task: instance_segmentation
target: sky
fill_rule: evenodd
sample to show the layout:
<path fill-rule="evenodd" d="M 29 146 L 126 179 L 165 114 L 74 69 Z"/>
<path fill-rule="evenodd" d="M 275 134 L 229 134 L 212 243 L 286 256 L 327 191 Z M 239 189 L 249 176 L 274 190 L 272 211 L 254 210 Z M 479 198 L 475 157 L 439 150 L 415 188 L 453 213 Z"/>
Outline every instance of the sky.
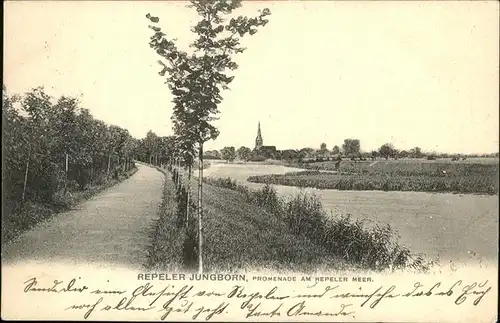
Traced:
<path fill-rule="evenodd" d="M 236 14 L 256 16 L 258 9 L 270 8 L 269 23 L 253 36 L 247 36 L 242 42 L 247 50 L 235 58 L 239 66 L 229 90 L 224 92 L 217 126 L 221 132 L 218 138 L 205 144 L 205 150 L 245 146 L 253 148 L 259 120 L 265 145 L 275 145 L 279 149 L 319 148 L 323 141 L 329 149 L 349 138 L 359 138 L 362 151 L 372 151 L 387 142 L 402 150 L 418 146 L 424 150 L 448 153 L 489 153 L 499 151 L 499 5 L 497 1 L 480 2 L 312 1 L 245 1 Z M 145 14 L 150 13 L 160 18 L 159 24 L 168 35 L 178 39 L 177 45 L 189 52 L 188 44 L 195 39 L 189 28 L 197 22 L 196 13 L 183 1 L 126 2 L 122 1 L 24 1 L 4 3 L 4 82 L 8 93 L 23 93 L 41 85 L 53 96 L 71 95 L 80 97 L 82 107 L 89 109 L 96 118 L 128 129 L 133 136 L 141 139 L 150 129 L 159 135 L 171 135 L 172 96 L 159 73 L 158 56 L 148 45 L 151 34 Z"/>

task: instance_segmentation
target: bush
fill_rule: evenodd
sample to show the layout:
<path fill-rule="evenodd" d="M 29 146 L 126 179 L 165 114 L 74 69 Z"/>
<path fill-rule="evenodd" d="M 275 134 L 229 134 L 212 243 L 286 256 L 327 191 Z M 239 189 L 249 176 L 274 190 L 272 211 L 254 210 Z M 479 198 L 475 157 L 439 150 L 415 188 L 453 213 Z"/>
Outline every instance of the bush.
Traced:
<path fill-rule="evenodd" d="M 231 189 L 235 190 L 238 186 L 238 185 L 237 181 L 230 178 L 231 177 L 223 178 L 218 178 L 204 177 L 202 182 L 219 187 Z"/>
<path fill-rule="evenodd" d="M 252 161 L 257 162 L 265 161 L 267 159 L 263 156 L 259 155 L 254 155 L 248 160 Z"/>

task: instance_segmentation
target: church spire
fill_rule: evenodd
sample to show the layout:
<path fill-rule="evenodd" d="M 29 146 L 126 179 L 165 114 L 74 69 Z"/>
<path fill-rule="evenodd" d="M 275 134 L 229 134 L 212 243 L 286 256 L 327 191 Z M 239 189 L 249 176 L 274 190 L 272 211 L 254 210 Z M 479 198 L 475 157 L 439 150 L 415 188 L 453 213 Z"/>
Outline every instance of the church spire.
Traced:
<path fill-rule="evenodd" d="M 260 121 L 259 120 L 258 127 L 257 136 L 255 142 L 255 148 L 256 150 L 260 149 L 263 145 L 263 141 L 261 133 Z"/>

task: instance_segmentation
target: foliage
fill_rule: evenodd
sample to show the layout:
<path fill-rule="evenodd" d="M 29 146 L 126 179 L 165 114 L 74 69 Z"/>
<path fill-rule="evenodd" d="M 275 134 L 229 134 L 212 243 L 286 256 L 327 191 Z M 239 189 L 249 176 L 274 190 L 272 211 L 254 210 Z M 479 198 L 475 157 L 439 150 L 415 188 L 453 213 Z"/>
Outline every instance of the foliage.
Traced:
<path fill-rule="evenodd" d="M 235 148 L 231 146 L 232 147 L 224 147 L 221 151 L 221 156 L 224 160 L 232 162 L 236 157 L 236 155 Z"/>
<path fill-rule="evenodd" d="M 252 154 L 252 150 L 250 148 L 243 146 L 241 146 L 236 152 L 237 155 L 239 159 L 246 161 L 248 161 L 250 158 Z"/>
<path fill-rule="evenodd" d="M 360 143 L 359 139 L 345 139 L 342 148 L 344 152 L 345 156 L 351 157 L 352 156 L 358 156 L 360 153 Z"/>
<path fill-rule="evenodd" d="M 379 148 L 379 155 L 383 157 L 387 160 L 389 157 L 394 156 L 395 152 L 395 149 L 392 143 L 386 143 Z"/>
<path fill-rule="evenodd" d="M 221 159 L 220 153 L 216 150 L 213 150 L 209 151 L 204 151 L 204 159 L 213 159 L 217 160 Z"/>
<path fill-rule="evenodd" d="M 411 149 L 410 148 L 409 155 L 412 158 L 422 158 L 424 155 L 420 147 L 415 147 Z"/>
<path fill-rule="evenodd" d="M 162 67 L 159 75 L 164 76 L 168 71 L 167 82 L 174 97 L 174 110 L 172 118 L 175 133 L 181 136 L 186 145 L 194 143 L 202 144 L 208 140 L 217 138 L 219 131 L 211 124 L 218 112 L 218 106 L 222 99 L 220 91 L 227 88 L 234 78 L 226 73 L 235 70 L 238 66 L 231 58 L 232 54 L 244 52 L 244 48 L 240 46 L 240 38 L 247 33 L 251 35 L 255 34 L 259 26 L 263 26 L 269 21 L 264 17 L 270 14 L 268 9 L 263 10 L 259 16 L 255 18 L 240 17 L 232 18 L 226 25 L 223 16 L 229 14 L 240 5 L 240 1 L 191 1 L 191 7 L 195 8 L 201 20 L 191 29 L 198 36 L 191 46 L 194 50 L 192 56 L 177 48 L 173 40 L 168 37 L 158 25 L 160 19 L 149 14 L 145 15 L 153 24 L 149 26 L 154 32 L 149 44 L 162 59 L 159 63 Z"/>
<path fill-rule="evenodd" d="M 149 130 L 144 138 L 139 140 L 135 140 L 134 145 L 134 154 L 136 159 L 143 162 L 158 166 L 158 165 L 171 163 L 173 160 L 172 158 L 175 154 L 175 136 L 159 136 L 151 130 Z"/>
<path fill-rule="evenodd" d="M 66 205 L 71 201 L 69 194 L 84 190 L 89 186 L 101 185 L 112 177 L 117 178 L 133 168 L 134 140 L 126 130 L 116 126 L 107 125 L 103 122 L 93 118 L 89 111 L 80 107 L 77 99 L 63 96 L 56 101 L 46 93 L 42 87 L 35 88 L 21 96 L 17 95 L 8 96 L 4 86 L 2 105 L 4 168 L 2 180 L 4 199 L 3 223 L 25 209 L 24 203 L 43 204 L 47 206 Z M 68 161 L 68 168 L 66 171 L 66 157 Z"/>

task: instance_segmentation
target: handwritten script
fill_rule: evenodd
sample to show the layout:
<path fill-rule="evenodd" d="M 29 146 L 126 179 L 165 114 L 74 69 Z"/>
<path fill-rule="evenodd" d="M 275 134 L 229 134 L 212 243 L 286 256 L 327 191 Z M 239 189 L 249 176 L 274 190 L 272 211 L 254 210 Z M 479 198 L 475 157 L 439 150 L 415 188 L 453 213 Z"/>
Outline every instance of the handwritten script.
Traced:
<path fill-rule="evenodd" d="M 249 285 L 244 282 L 231 282 L 224 284 L 204 284 L 202 289 L 201 284 L 182 282 L 169 283 L 163 282 L 136 282 L 131 289 L 129 284 L 123 288 L 106 288 L 107 284 L 97 285 L 93 279 L 86 281 L 80 277 L 75 277 L 68 280 L 49 280 L 33 277 L 23 282 L 23 293 L 31 296 L 35 294 L 39 297 L 55 297 L 59 299 L 57 305 L 64 304 L 60 310 L 76 312 L 85 319 L 93 318 L 103 312 L 144 313 L 147 319 L 162 320 L 181 319 L 206 320 L 221 320 L 231 311 L 231 317 L 241 319 L 256 319 L 296 317 L 300 318 L 313 317 L 354 317 L 359 310 L 377 311 L 392 306 L 391 302 L 404 299 L 409 300 L 427 299 L 432 301 L 443 300 L 452 306 L 469 306 L 473 308 L 480 305 L 493 287 L 489 280 L 468 282 L 461 280 L 449 282 L 422 283 L 418 281 L 410 282 L 404 286 L 372 283 L 368 285 L 347 285 L 340 283 L 327 283 L 303 285 L 301 289 L 294 289 L 289 286 L 270 283 L 264 284 L 265 287 Z"/>

